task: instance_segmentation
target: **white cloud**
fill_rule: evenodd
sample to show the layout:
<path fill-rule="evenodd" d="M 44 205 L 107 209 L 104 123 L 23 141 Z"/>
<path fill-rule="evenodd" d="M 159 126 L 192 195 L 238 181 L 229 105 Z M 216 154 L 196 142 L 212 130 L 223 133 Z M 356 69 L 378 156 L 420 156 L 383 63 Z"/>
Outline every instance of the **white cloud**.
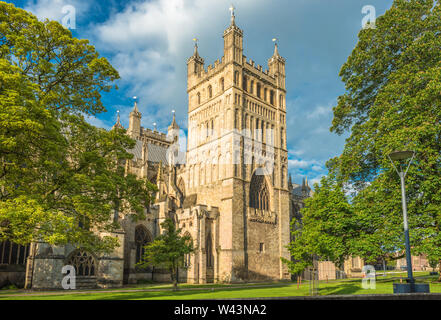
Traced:
<path fill-rule="evenodd" d="M 107 122 L 103 120 L 99 119 L 94 116 L 83 114 L 86 121 L 94 126 L 108 130 L 113 126 L 113 124 L 111 125 Z M 116 118 L 115 119 L 116 121 Z"/>
<path fill-rule="evenodd" d="M 327 106 L 320 106 L 316 107 L 316 109 L 307 115 L 307 118 L 310 119 L 316 119 L 322 117 L 329 116 L 332 112 L 332 104 L 331 104 Z"/>
<path fill-rule="evenodd" d="M 310 164 L 308 161 L 302 160 L 288 160 L 288 166 L 291 168 L 296 168 L 305 169 L 309 168 Z"/>

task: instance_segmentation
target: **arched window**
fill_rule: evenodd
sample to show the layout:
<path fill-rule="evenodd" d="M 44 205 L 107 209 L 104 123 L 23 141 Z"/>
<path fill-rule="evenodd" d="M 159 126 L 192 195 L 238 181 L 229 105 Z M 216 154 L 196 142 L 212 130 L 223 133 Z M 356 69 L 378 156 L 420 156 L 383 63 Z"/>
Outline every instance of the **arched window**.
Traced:
<path fill-rule="evenodd" d="M 208 87 L 208 94 L 209 98 L 212 98 L 212 87 L 210 84 Z"/>
<path fill-rule="evenodd" d="M 250 93 L 253 94 L 254 92 L 254 81 L 251 81 L 250 88 Z"/>
<path fill-rule="evenodd" d="M 208 268 L 212 268 L 214 263 L 213 249 L 212 246 L 212 238 L 211 233 L 208 233 L 206 240 L 206 267 Z"/>
<path fill-rule="evenodd" d="M 197 94 L 197 104 L 200 105 L 201 103 L 201 96 L 199 92 Z"/>
<path fill-rule="evenodd" d="M 248 91 L 247 86 L 248 85 L 247 82 L 247 77 L 245 76 L 243 76 L 243 82 L 242 84 L 243 90 L 247 92 Z"/>
<path fill-rule="evenodd" d="M 224 78 L 221 78 L 220 83 L 221 92 L 224 92 L 225 90 L 225 83 Z"/>
<path fill-rule="evenodd" d="M 72 252 L 67 261 L 67 265 L 71 265 L 75 268 L 76 276 L 84 276 L 88 277 L 96 276 L 96 268 L 97 264 L 94 257 L 88 252 L 82 249 L 78 249 Z"/>
<path fill-rule="evenodd" d="M 135 242 L 136 246 L 135 263 L 137 263 L 141 262 L 145 252 L 145 246 L 152 241 L 152 239 L 149 232 L 144 226 L 141 225 L 136 227 L 135 232 Z"/>
<path fill-rule="evenodd" d="M 0 264 L 17 265 L 25 265 L 27 258 L 29 254 L 30 245 L 25 246 L 19 245 L 8 240 L 0 242 Z"/>
<path fill-rule="evenodd" d="M 256 92 L 258 98 L 261 98 L 261 84 L 259 83 L 257 83 L 257 87 Z"/>
<path fill-rule="evenodd" d="M 269 190 L 267 184 L 265 180 L 265 176 L 259 175 L 254 174 L 251 180 L 250 187 L 250 199 L 249 206 L 252 208 L 268 211 L 270 207 L 270 203 Z"/>

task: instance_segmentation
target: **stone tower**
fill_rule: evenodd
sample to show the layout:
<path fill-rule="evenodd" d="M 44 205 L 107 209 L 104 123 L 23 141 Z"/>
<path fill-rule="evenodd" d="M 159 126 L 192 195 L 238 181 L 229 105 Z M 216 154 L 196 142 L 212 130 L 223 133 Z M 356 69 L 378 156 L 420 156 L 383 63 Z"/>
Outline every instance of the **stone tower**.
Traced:
<path fill-rule="evenodd" d="M 193 55 L 188 60 L 188 137 L 185 173 L 180 174 L 185 184 L 186 194 L 197 194 L 197 204 L 219 208 L 219 217 L 215 227 L 219 230 L 212 230 L 215 254 L 214 279 L 231 281 L 269 279 L 286 279 L 290 277 L 280 257 L 290 258 L 285 247 L 290 241 L 289 222 L 289 198 L 287 166 L 285 84 L 285 59 L 280 56 L 276 43 L 273 56 L 268 60 L 268 71 L 243 56 L 243 32 L 236 24 L 235 14 L 232 10 L 230 26 L 224 31 L 224 57 L 205 69 L 204 59 L 200 56 L 197 43 Z"/>

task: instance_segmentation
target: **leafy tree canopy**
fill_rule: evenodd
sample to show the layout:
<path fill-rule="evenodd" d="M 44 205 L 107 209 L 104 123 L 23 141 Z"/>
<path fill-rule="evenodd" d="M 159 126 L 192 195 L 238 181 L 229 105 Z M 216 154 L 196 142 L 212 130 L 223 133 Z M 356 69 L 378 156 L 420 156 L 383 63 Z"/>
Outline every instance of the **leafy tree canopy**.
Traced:
<path fill-rule="evenodd" d="M 85 121 L 83 114 L 94 114 L 105 110 L 101 102 L 100 92 L 110 90 L 113 81 L 119 77 L 117 71 L 89 45 L 87 40 L 79 40 L 72 37 L 70 32 L 56 22 L 51 21 L 39 22 L 36 17 L 10 4 L 0 3 L 0 240 L 8 239 L 22 245 L 38 239 L 53 244 L 65 244 L 69 242 L 81 247 L 98 250 L 109 250 L 119 244 L 114 237 L 99 237 L 96 231 L 111 231 L 119 227 L 111 217 L 113 212 L 132 212 L 134 217 L 143 217 L 144 209 L 151 199 L 151 192 L 156 188 L 148 182 L 126 173 L 125 162 L 133 157 L 127 150 L 133 147 L 135 142 L 127 136 L 122 128 L 108 131 L 94 127 Z"/>
<path fill-rule="evenodd" d="M 354 239 L 345 247 L 351 254 L 359 255 L 367 261 L 374 261 L 380 257 L 390 257 L 403 250 L 403 235 L 400 181 L 388 158 L 392 151 L 406 149 L 416 151 L 416 156 L 406 178 L 412 254 L 427 253 L 430 259 L 441 260 L 441 125 L 441 5 L 439 1 L 427 0 L 395 0 L 391 8 L 376 20 L 375 28 L 361 30 L 358 36 L 359 41 L 341 70 L 340 75 L 346 86 L 346 92 L 338 98 L 338 104 L 334 108 L 334 117 L 331 130 L 337 134 L 350 133 L 341 156 L 328 161 L 327 166 L 335 183 L 332 187 L 338 193 L 341 184 L 353 191 L 350 200 L 353 216 L 347 215 L 348 221 L 340 223 L 353 226 Z M 313 205 L 322 198 L 319 191 L 308 204 L 306 212 L 310 211 Z M 334 204 L 323 202 L 323 210 L 334 211 Z M 317 221 L 316 229 L 322 228 L 325 222 Z M 314 241 L 321 243 L 318 235 Z M 345 237 L 339 236 L 342 242 Z"/>

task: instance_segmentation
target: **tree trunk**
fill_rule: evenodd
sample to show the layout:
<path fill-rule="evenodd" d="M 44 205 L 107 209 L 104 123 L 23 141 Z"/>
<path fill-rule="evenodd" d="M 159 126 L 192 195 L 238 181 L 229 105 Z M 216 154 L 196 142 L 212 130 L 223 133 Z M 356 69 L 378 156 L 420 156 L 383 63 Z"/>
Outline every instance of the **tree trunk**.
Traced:
<path fill-rule="evenodd" d="M 441 258 L 439 261 L 438 267 L 439 269 L 439 273 L 438 282 L 441 282 Z"/>
<path fill-rule="evenodd" d="M 173 283 L 173 291 L 177 291 L 178 289 L 178 268 L 176 267 L 172 267 L 171 274 L 172 279 Z"/>

